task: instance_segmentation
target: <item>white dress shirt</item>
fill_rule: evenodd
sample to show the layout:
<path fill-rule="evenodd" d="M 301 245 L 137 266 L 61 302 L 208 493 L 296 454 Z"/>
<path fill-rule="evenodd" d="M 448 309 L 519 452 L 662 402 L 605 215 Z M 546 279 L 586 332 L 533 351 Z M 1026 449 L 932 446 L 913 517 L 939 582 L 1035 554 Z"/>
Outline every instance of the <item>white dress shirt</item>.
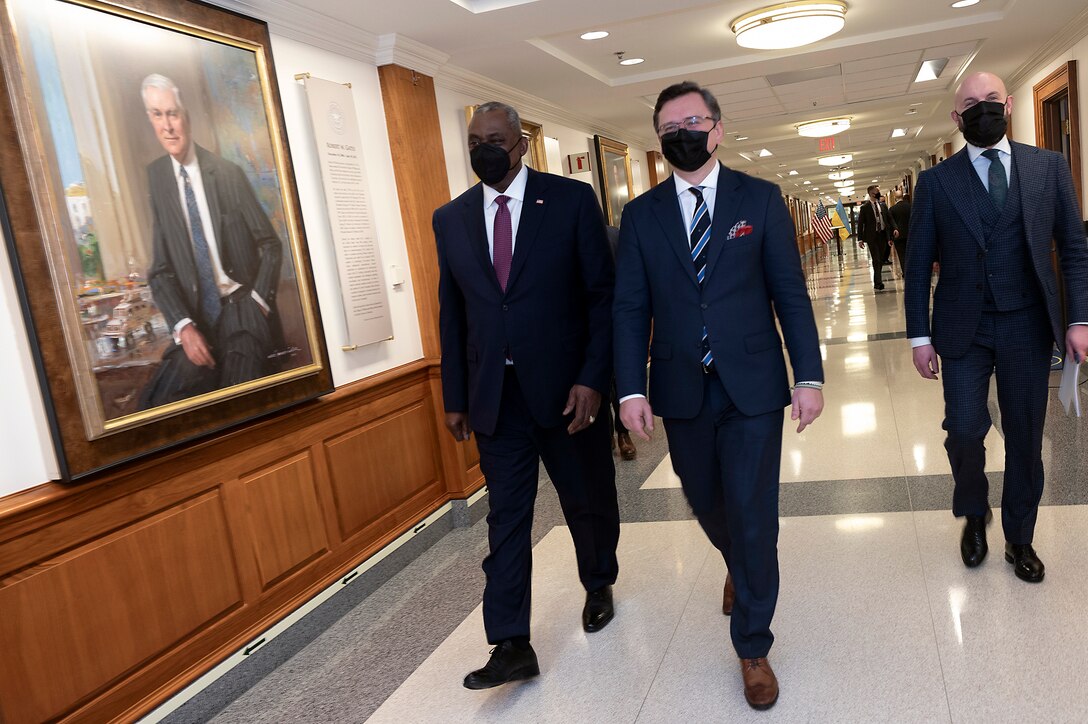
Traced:
<path fill-rule="evenodd" d="M 494 247 L 494 227 L 495 219 L 499 205 L 496 201 L 498 196 L 503 195 L 508 197 L 506 204 L 510 214 L 512 237 L 511 253 L 513 253 L 516 242 L 521 211 L 524 203 L 525 191 L 528 172 L 524 164 L 521 169 L 504 192 L 500 192 L 483 183 L 483 197 L 485 225 L 490 259 L 493 261 Z"/>

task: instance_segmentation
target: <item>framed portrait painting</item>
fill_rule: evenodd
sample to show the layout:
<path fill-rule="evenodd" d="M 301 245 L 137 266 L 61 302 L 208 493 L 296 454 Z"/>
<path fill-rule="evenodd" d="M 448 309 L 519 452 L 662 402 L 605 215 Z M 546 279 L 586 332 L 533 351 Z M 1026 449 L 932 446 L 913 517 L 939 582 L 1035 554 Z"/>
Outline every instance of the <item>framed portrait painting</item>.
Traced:
<path fill-rule="evenodd" d="M 598 177 L 604 210 L 609 225 L 618 227 L 623 208 L 634 196 L 629 150 L 627 145 L 599 135 L 594 135 Z"/>
<path fill-rule="evenodd" d="M 0 81 L 0 123 L 17 131 L 0 139 L 0 166 L 5 226 L 63 478 L 69 480 L 317 396 L 332 387 L 265 23 L 196 2 L 169 0 L 1 0 L 3 77 Z"/>

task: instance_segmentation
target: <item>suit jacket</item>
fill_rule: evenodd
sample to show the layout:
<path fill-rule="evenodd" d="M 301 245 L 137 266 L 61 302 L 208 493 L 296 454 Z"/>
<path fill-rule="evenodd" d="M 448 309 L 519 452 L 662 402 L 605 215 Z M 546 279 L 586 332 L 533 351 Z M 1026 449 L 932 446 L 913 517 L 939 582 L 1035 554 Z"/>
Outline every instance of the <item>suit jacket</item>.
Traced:
<path fill-rule="evenodd" d="M 867 198 L 860 206 L 857 224 L 857 238 L 867 244 L 871 244 L 878 239 L 876 221 L 876 217 L 873 211 L 872 202 Z M 880 201 L 879 205 L 887 240 L 892 238 L 891 231 L 897 228 L 896 224 L 889 212 L 886 202 Z"/>
<path fill-rule="evenodd" d="M 795 227 L 777 186 L 721 166 L 719 174 L 704 285 L 699 287 L 689 249 L 689 241 L 672 176 L 625 206 L 621 227 L 614 312 L 617 393 L 620 397 L 647 392 L 646 356 L 653 321 L 649 394 L 655 413 L 663 417 L 689 419 L 698 415 L 703 402 L 702 331 L 705 324 L 719 377 L 738 410 L 747 415 L 763 414 L 789 405 L 790 395 L 782 343 L 774 319 L 779 319 L 796 380 L 823 381 L 823 373 L 817 331 L 796 245 Z"/>
<path fill-rule="evenodd" d="M 903 198 L 888 209 L 894 223 L 895 228 L 899 229 L 900 235 L 899 240 L 906 242 L 909 232 L 909 228 L 911 209 L 911 204 Z"/>
<path fill-rule="evenodd" d="M 282 245 L 242 169 L 238 166 L 196 145 L 202 180 L 223 270 L 229 277 L 247 289 L 255 290 L 274 312 L 282 255 Z M 148 168 L 153 224 L 153 260 L 148 276 L 154 300 L 172 329 L 183 318 L 200 320 L 198 281 L 193 248 L 185 218 L 188 212 L 182 207 L 171 158 L 167 155 L 152 162 Z"/>
<path fill-rule="evenodd" d="M 611 309 L 614 269 L 607 243 L 603 213 L 591 186 L 577 181 L 529 170 L 506 293 L 499 285 L 489 253 L 484 217 L 482 184 L 477 184 L 433 213 L 433 225 L 438 254 L 443 397 L 446 412 L 468 412 L 471 427 L 479 433 L 492 434 L 497 422 L 507 356 L 513 361 L 530 414 L 539 425 L 549 428 L 563 424 L 563 411 L 572 385 L 583 384 L 607 396 L 611 384 Z"/>
<path fill-rule="evenodd" d="M 974 337 L 983 307 L 986 269 L 983 224 L 975 194 L 964 192 L 973 184 L 982 185 L 965 148 L 947 160 L 920 175 L 914 198 L 905 285 L 905 305 L 908 337 L 930 337 L 938 354 L 955 358 L 964 353 Z M 1046 304 L 1055 340 L 1064 349 L 1064 322 L 1060 308 L 1057 281 L 1051 259 L 1051 240 L 1056 241 L 1065 283 L 1068 318 L 1071 322 L 1088 322 L 1088 250 L 1069 166 L 1060 154 L 1012 141 L 1012 183 L 1019 184 L 1024 231 L 1033 270 Z M 930 285 L 932 264 L 938 260 L 942 267 L 933 299 L 932 326 L 930 320 Z"/>

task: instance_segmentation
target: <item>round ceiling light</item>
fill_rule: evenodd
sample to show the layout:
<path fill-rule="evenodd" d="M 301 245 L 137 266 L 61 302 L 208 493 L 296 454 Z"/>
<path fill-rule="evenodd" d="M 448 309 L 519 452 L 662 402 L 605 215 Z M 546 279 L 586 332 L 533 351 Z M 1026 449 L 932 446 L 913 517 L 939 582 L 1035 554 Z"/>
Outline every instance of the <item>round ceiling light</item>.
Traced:
<path fill-rule="evenodd" d="M 845 117 L 840 118 L 828 119 L 803 123 L 796 126 L 798 134 L 804 137 L 813 137 L 817 138 L 831 136 L 849 129 L 851 125 L 851 118 Z"/>
<path fill-rule="evenodd" d="M 838 188 L 851 188 L 855 185 L 853 181 L 836 181 L 833 185 Z"/>
<path fill-rule="evenodd" d="M 854 176 L 854 172 L 849 170 L 840 170 L 828 174 L 828 178 L 834 181 L 849 179 Z"/>
<path fill-rule="evenodd" d="M 851 162 L 853 158 L 851 154 L 842 154 L 823 157 L 817 159 L 818 163 L 823 166 L 828 166 L 832 167 L 836 166 L 840 166 Z"/>
<path fill-rule="evenodd" d="M 828 0 L 823 2 L 796 1 L 779 3 L 742 15 L 732 22 L 731 29 L 735 33 L 737 42 L 741 47 L 764 50 L 794 48 L 810 44 L 826 38 L 840 31 L 845 25 L 846 4 L 838 0 Z"/>
<path fill-rule="evenodd" d="M 595 40 L 602 39 L 609 36 L 609 31 L 592 31 L 584 33 L 580 36 L 581 39 L 586 40 Z"/>
<path fill-rule="evenodd" d="M 624 66 L 628 66 L 640 64 L 644 62 L 644 58 L 635 57 L 633 58 L 627 58 L 619 60 L 619 64 Z"/>

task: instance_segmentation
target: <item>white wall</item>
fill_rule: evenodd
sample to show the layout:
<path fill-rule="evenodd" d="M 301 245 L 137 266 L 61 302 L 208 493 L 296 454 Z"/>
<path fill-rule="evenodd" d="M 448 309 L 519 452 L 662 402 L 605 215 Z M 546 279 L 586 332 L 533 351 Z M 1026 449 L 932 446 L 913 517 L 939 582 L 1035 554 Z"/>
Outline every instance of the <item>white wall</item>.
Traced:
<path fill-rule="evenodd" d="M 1014 99 L 1013 104 L 1013 130 L 1015 138 L 1020 142 L 1035 145 L 1036 133 L 1034 111 L 1033 87 L 1056 69 L 1072 59 L 1077 61 L 1078 79 L 1080 134 L 1082 153 L 1082 189 L 1088 189 L 1088 159 L 1085 159 L 1085 149 L 1088 149 L 1088 36 L 1078 41 L 1074 46 L 1047 62 L 1045 66 L 1030 77 L 1019 86 L 1008 90 Z M 1082 218 L 1088 217 L 1088 212 L 1082 209 Z"/>
<path fill-rule="evenodd" d="M 422 348 L 382 102 L 376 66 L 339 56 L 293 40 L 273 35 L 272 44 L 304 224 L 335 385 L 339 386 L 421 358 Z M 292 77 L 302 71 L 330 80 L 351 83 L 362 137 L 362 153 L 370 189 L 370 205 L 377 229 L 382 260 L 387 271 L 388 297 L 395 338 L 347 353 L 339 349 L 345 338 L 338 278 L 330 228 L 303 86 Z M 0 347 L 0 373 L 5 382 L 0 388 L 0 461 L 0 496 L 23 490 L 58 477 L 58 470 L 16 291 L 6 251 L 0 254 L 0 338 L 7 343 Z M 398 265 L 403 271 L 405 284 L 394 291 L 389 266 Z"/>

